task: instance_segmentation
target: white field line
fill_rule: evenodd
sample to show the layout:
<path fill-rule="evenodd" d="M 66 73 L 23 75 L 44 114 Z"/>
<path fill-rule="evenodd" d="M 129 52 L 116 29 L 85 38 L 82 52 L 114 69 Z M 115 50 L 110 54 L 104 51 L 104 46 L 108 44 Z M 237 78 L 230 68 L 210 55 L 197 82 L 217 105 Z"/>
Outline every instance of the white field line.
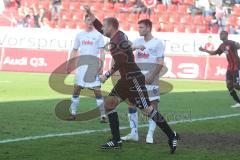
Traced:
<path fill-rule="evenodd" d="M 16 142 L 23 141 L 34 140 L 47 138 L 58 137 L 68 136 L 81 135 L 94 133 L 99 132 L 106 132 L 111 130 L 108 128 L 104 128 L 106 129 L 98 130 L 89 130 L 73 132 L 60 133 L 56 134 L 50 134 L 39 136 L 33 136 L 25 137 L 21 138 L 11 139 L 0 140 L 0 144 L 3 144 Z M 191 122 L 202 121 L 218 119 L 222 119 L 234 117 L 240 116 L 240 114 L 230 114 L 228 115 L 216 116 L 212 117 L 208 117 L 193 119 L 177 121 L 172 121 L 168 123 L 172 125 L 175 124 Z M 140 125 L 139 128 L 147 127 L 148 125 L 146 124 L 144 125 Z M 125 129 L 129 129 L 129 127 L 120 127 L 121 130 Z"/>

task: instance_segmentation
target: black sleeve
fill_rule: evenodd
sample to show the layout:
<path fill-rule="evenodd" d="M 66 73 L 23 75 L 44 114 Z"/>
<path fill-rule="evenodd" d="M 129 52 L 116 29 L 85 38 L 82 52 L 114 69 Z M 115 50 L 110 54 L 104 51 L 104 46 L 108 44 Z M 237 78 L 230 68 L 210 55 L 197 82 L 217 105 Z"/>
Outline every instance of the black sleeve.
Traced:
<path fill-rule="evenodd" d="M 224 44 L 221 44 L 215 52 L 216 54 L 220 55 L 225 51 L 221 48 L 223 48 L 222 45 Z"/>
<path fill-rule="evenodd" d="M 125 66 L 127 62 L 127 55 L 123 52 L 119 51 L 121 52 L 115 53 L 113 58 L 114 60 L 114 64 L 111 69 L 111 72 L 112 74 L 119 70 L 120 68 Z"/>
<path fill-rule="evenodd" d="M 101 22 L 97 19 L 95 19 L 93 23 L 94 26 L 96 30 L 102 34 L 103 34 L 102 26 L 103 28 L 103 26 Z"/>

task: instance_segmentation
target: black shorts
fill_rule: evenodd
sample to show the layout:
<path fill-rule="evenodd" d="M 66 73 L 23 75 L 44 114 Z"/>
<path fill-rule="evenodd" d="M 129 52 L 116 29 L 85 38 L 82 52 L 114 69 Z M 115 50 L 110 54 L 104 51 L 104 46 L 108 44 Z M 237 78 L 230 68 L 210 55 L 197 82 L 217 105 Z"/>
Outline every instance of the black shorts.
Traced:
<path fill-rule="evenodd" d="M 118 80 L 117 83 L 112 90 L 109 95 L 110 96 L 116 96 L 120 98 L 124 101 L 127 99 L 133 104 L 137 107 L 141 109 L 147 108 L 150 104 L 150 103 L 146 87 L 145 86 L 145 78 L 144 76 L 140 76 L 142 77 L 134 78 L 129 80 L 121 79 Z"/>
<path fill-rule="evenodd" d="M 226 77 L 226 81 L 230 82 L 232 86 L 233 85 L 235 84 L 240 85 L 240 70 L 227 70 Z"/>

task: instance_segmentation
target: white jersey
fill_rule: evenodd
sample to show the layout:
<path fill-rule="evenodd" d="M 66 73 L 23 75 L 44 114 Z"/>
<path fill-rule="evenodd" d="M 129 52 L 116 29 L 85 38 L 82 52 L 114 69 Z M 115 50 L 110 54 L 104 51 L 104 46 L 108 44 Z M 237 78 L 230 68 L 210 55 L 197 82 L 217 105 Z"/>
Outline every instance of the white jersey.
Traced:
<path fill-rule="evenodd" d="M 143 51 L 139 49 L 136 50 L 136 58 L 135 56 L 136 63 L 157 63 L 158 61 L 158 59 L 163 59 L 164 57 L 165 45 L 163 41 L 159 39 L 154 37 L 149 41 L 145 42 L 144 38 L 143 37 L 136 39 L 133 43 L 133 48 L 134 46 L 138 46 L 142 45 L 146 47 L 145 48 Z"/>
<path fill-rule="evenodd" d="M 153 71 L 158 63 L 159 59 L 164 59 L 164 54 L 165 46 L 162 40 L 159 39 L 154 37 L 150 41 L 146 42 L 145 41 L 143 37 L 136 39 L 133 43 L 133 47 L 136 47 L 142 45 L 146 48 L 143 50 L 137 49 L 135 53 L 135 60 L 137 64 L 141 70 L 143 74 L 147 77 L 150 75 L 151 75 L 151 71 Z M 150 102 L 151 101 L 155 100 L 159 100 L 160 98 L 159 79 L 159 75 L 156 75 L 153 83 L 149 85 L 146 85 L 147 90 L 148 92 Z"/>
<path fill-rule="evenodd" d="M 104 47 L 104 41 L 103 37 L 98 31 L 94 30 L 90 32 L 84 31 L 83 31 L 77 34 L 77 36 L 76 36 L 73 48 L 78 50 L 80 53 L 80 55 L 90 55 L 99 57 L 99 49 Z"/>
<path fill-rule="evenodd" d="M 79 67 L 77 68 L 76 75 L 76 84 L 84 88 L 92 88 L 96 87 L 101 86 L 101 84 L 98 77 L 99 77 L 99 65 L 92 56 L 100 57 L 99 50 L 104 47 L 104 41 L 103 37 L 98 31 L 94 30 L 90 32 L 84 31 L 83 31 L 77 34 L 74 44 L 73 48 L 78 50 L 80 52 L 80 56 L 86 55 L 90 55 L 89 57 L 85 57 L 82 62 L 80 57 L 79 60 Z M 88 65 L 85 64 L 88 63 Z"/>

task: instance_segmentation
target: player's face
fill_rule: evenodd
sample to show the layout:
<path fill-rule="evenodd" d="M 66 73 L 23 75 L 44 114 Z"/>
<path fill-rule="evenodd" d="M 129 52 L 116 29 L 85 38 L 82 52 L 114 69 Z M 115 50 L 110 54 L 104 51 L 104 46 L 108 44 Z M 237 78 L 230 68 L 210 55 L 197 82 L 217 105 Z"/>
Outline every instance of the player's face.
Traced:
<path fill-rule="evenodd" d="M 103 24 L 103 29 L 102 27 L 103 31 L 103 32 L 106 37 L 110 37 L 113 30 L 112 24 L 111 26 L 107 21 L 104 21 Z"/>
<path fill-rule="evenodd" d="M 138 27 L 140 36 L 146 36 L 150 31 L 149 26 L 148 28 L 145 24 L 141 23 L 140 23 Z"/>
<path fill-rule="evenodd" d="M 228 36 L 229 35 L 225 32 L 221 32 L 220 35 L 220 40 L 223 40 L 221 41 L 227 40 Z"/>
<path fill-rule="evenodd" d="M 93 26 L 91 19 L 92 18 L 86 17 L 85 19 L 85 23 L 87 28 L 92 28 Z"/>

